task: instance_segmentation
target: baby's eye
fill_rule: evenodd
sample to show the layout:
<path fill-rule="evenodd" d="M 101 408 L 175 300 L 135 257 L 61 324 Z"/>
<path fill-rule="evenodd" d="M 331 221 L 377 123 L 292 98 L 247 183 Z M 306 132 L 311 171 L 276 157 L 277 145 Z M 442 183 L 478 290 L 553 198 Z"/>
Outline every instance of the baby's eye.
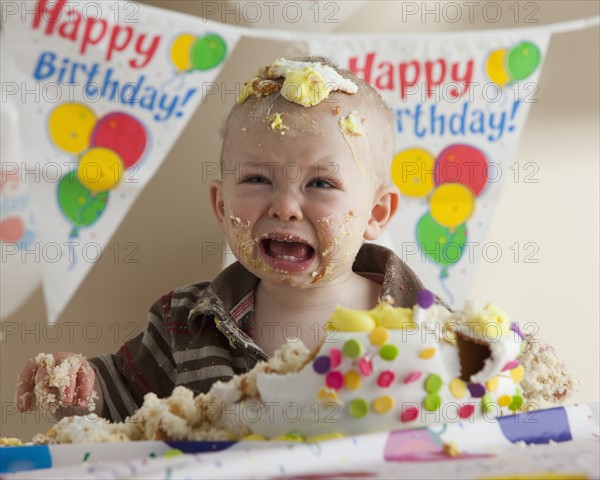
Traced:
<path fill-rule="evenodd" d="M 334 186 L 332 183 L 326 180 L 318 178 L 311 180 L 309 184 L 308 185 L 309 187 L 320 188 L 333 188 Z"/>
<path fill-rule="evenodd" d="M 270 180 L 263 176 L 257 175 L 253 176 L 251 176 L 244 179 L 241 183 L 257 183 L 255 184 L 262 183 L 270 183 Z"/>

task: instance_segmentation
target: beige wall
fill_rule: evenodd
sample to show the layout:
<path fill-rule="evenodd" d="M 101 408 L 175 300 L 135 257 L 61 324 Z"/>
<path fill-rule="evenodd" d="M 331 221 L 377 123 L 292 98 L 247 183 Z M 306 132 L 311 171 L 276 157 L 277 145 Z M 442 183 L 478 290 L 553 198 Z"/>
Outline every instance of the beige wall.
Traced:
<path fill-rule="evenodd" d="M 488 240 L 501 244 L 505 253 L 498 263 L 480 263 L 472 296 L 476 299 L 494 301 L 507 309 L 514 320 L 538 323 L 541 335 L 556 346 L 565 360 L 582 379 L 582 390 L 575 401 L 599 401 L 599 310 L 598 203 L 599 181 L 599 98 L 598 29 L 554 35 L 540 81 L 539 104 L 533 105 L 515 161 L 521 165 L 534 161 L 538 166 L 537 183 L 507 181 Z M 215 98 L 201 106 L 150 185 L 143 192 L 114 237 L 110 245 L 138 244 L 137 263 L 115 262 L 112 256 L 103 257 L 95 266 L 60 319 L 61 331 L 45 326 L 42 290 L 37 290 L 26 306 L 2 322 L 4 334 L 0 352 L 2 417 L 0 435 L 27 438 L 51 425 L 37 414 L 19 415 L 14 412 L 13 395 L 16 374 L 27 359 L 39 352 L 70 350 L 90 356 L 116 350 L 123 340 L 146 324 L 145 311 L 155 299 L 177 286 L 215 276 L 221 265 L 220 255 L 201 256 L 201 251 L 223 243 L 209 210 L 207 187 L 213 176 L 203 177 L 203 162 L 218 162 L 220 121 L 232 100 L 230 96 L 226 104 Z M 513 11 L 504 10 L 502 19 L 496 24 L 484 23 L 478 15 L 475 23 L 461 22 L 454 24 L 431 21 L 422 23 L 418 17 L 402 24 L 399 2 L 370 2 L 335 30 L 342 32 L 411 32 L 527 26 L 512 20 Z M 270 41 L 244 40 L 236 49 L 218 81 L 239 81 L 273 58 L 294 53 L 294 46 Z M 539 8 L 535 16 L 541 24 L 599 14 L 598 2 L 550 2 L 534 2 Z M 515 243 L 535 242 L 539 247 L 538 263 L 515 262 L 507 248 Z M 163 1 L 152 4 L 194 14 L 201 12 L 200 2 L 187 1 L 171 2 Z"/>

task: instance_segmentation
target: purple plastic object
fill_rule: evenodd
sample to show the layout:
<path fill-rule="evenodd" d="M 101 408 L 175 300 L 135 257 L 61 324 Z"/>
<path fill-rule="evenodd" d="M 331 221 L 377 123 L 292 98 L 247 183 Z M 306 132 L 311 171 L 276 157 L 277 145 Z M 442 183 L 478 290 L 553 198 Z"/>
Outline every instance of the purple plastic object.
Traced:
<path fill-rule="evenodd" d="M 329 357 L 327 356 L 320 356 L 315 359 L 313 363 L 313 367 L 316 373 L 321 374 L 325 374 L 330 371 L 331 365 L 331 361 Z"/>
<path fill-rule="evenodd" d="M 485 387 L 483 384 L 475 383 L 471 383 L 469 384 L 468 385 L 468 389 L 471 395 L 475 398 L 480 398 L 484 396 L 486 391 Z"/>

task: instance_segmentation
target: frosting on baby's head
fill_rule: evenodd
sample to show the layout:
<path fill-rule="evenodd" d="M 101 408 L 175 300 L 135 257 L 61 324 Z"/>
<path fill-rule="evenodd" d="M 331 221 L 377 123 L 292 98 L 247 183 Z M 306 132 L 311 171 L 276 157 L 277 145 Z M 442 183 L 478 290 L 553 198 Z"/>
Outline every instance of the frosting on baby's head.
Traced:
<path fill-rule="evenodd" d="M 223 129 L 224 143 L 229 140 L 228 135 L 250 131 L 268 131 L 285 141 L 288 137 L 302 135 L 315 135 L 326 136 L 332 130 L 324 127 L 325 123 L 335 122 L 335 131 L 344 137 L 360 170 L 380 183 L 390 184 L 389 165 L 393 157 L 394 137 L 394 116 L 377 91 L 367 83 L 349 71 L 339 67 L 330 59 L 319 57 L 304 57 L 296 59 L 277 59 L 271 64 L 261 68 L 245 82 Z M 236 136 L 233 141 L 239 140 Z"/>

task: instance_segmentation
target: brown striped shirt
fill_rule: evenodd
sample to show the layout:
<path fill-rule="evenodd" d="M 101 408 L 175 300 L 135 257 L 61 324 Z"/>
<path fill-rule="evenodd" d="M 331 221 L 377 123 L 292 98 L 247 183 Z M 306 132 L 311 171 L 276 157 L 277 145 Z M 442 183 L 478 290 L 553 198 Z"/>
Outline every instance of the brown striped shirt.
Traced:
<path fill-rule="evenodd" d="M 258 361 L 267 359 L 267 355 L 252 341 L 254 290 L 260 280 L 237 262 L 221 272 L 213 282 L 202 282 L 174 290 L 157 301 L 150 309 L 147 328 L 135 338 L 125 343 L 117 353 L 104 355 L 90 359 L 102 389 L 104 402 L 98 413 L 111 421 L 122 421 L 141 407 L 145 393 L 154 392 L 160 397 L 169 396 L 175 386 L 182 385 L 198 393 L 207 392 L 215 381 L 230 379 L 233 375 L 248 372 Z M 416 303 L 416 293 L 424 287 L 412 270 L 389 249 L 373 244 L 364 244 L 353 263 L 353 271 L 382 285 L 383 295 L 394 297 L 396 306 L 411 307 Z"/>

